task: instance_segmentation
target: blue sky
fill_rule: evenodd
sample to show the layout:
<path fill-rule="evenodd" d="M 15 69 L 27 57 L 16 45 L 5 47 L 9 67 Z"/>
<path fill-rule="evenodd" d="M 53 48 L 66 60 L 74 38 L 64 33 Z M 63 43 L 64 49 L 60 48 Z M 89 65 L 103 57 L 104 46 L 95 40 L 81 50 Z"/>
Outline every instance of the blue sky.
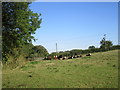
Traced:
<path fill-rule="evenodd" d="M 95 47 L 99 47 L 100 45 L 100 41 L 103 37 L 104 34 L 106 34 L 106 39 L 112 41 L 114 45 L 118 44 L 118 3 L 116 2 L 33 2 L 30 6 L 30 8 L 33 12 L 42 14 L 41 18 L 42 18 L 41 28 L 37 29 L 36 34 L 33 36 L 38 39 L 36 42 L 33 42 L 34 45 L 42 45 L 47 49 L 49 53 L 57 51 L 56 50 L 55 44 L 57 43 L 58 45 L 58 51 L 63 51 L 75 49 L 87 49 L 89 46 L 94 45 Z"/>

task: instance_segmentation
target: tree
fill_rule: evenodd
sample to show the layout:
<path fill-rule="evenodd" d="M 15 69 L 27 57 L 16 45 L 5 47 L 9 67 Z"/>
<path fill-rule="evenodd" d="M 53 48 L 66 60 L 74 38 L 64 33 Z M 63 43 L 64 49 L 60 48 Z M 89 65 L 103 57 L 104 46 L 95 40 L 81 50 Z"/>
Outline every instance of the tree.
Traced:
<path fill-rule="evenodd" d="M 32 42 L 32 40 L 35 40 L 35 38 L 31 35 L 35 34 L 36 29 L 39 28 L 40 28 L 40 26 L 42 19 L 40 18 L 41 14 L 33 13 L 34 12 L 29 9 L 29 4 L 32 4 L 28 2 L 3 2 L 2 5 L 2 12 L 3 10 L 2 15 L 2 40 L 3 44 L 2 42 L 3 50 L 3 57 L 4 57 L 8 54 L 12 52 L 13 48 L 18 48 L 23 46 L 21 45 L 25 45 L 24 44 Z"/>
<path fill-rule="evenodd" d="M 89 49 L 95 49 L 95 46 L 89 46 L 88 50 Z"/>
<path fill-rule="evenodd" d="M 120 49 L 120 45 L 115 45 L 110 48 L 112 50 Z"/>
<path fill-rule="evenodd" d="M 88 49 L 91 53 L 95 52 L 95 46 L 89 46 Z"/>
<path fill-rule="evenodd" d="M 77 55 L 81 54 L 82 51 L 79 49 L 74 49 L 70 51 L 70 54 L 73 55 Z"/>
<path fill-rule="evenodd" d="M 106 41 L 106 37 L 105 36 L 107 35 L 104 35 L 103 39 L 100 41 L 101 46 L 100 47 L 101 50 L 104 51 L 111 49 L 109 48 L 112 47 L 113 43 L 112 45 L 112 41 Z"/>
<path fill-rule="evenodd" d="M 37 54 L 34 56 L 39 57 L 45 57 L 49 54 L 46 48 L 40 45 L 36 46 L 35 46 L 31 49 L 33 50 L 33 54 Z"/>

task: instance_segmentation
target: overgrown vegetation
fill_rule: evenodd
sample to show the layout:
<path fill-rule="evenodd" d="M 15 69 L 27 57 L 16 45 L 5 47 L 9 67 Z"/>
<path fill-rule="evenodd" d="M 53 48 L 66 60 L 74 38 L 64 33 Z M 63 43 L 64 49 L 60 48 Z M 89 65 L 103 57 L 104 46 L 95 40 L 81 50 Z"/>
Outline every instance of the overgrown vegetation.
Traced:
<path fill-rule="evenodd" d="M 42 46 L 41 45 L 37 46 L 35 46 L 31 44 L 26 44 L 24 45 L 22 46 L 24 47 L 17 49 L 18 48 L 14 48 L 12 52 L 8 55 L 8 58 L 6 62 L 3 61 L 5 67 L 9 67 L 10 69 L 15 68 L 24 64 L 28 61 L 33 61 L 40 57 L 44 57 L 49 54 L 47 50 Z"/>

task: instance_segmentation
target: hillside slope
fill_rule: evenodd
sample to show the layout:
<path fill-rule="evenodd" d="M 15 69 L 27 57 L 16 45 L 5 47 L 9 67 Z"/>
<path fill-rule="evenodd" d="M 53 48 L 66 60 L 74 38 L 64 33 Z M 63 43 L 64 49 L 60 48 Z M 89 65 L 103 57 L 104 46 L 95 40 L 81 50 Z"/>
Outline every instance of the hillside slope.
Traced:
<path fill-rule="evenodd" d="M 13 70 L 9 70 L 7 69 L 3 70 L 3 88 L 45 88 L 117 88 L 118 84 L 118 50 L 113 50 L 113 51 L 94 53 L 93 53 L 91 57 L 84 57 L 75 59 L 61 60 L 36 61 L 32 62 L 27 62 L 26 65 Z"/>

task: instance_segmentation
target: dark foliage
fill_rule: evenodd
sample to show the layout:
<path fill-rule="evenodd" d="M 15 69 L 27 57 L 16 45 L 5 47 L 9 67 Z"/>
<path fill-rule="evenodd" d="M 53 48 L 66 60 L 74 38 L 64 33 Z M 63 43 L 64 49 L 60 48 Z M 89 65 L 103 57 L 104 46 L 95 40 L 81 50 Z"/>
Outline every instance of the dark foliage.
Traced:
<path fill-rule="evenodd" d="M 20 53 L 19 51 L 19 47 L 20 49 L 25 45 L 23 44 L 31 43 L 33 39 L 34 40 L 36 39 L 31 35 L 34 34 L 35 34 L 36 29 L 39 28 L 40 28 L 41 21 L 40 16 L 42 14 L 32 13 L 34 12 L 29 9 L 29 4 L 31 3 L 27 2 L 3 2 L 2 5 L 2 12 L 3 10 L 2 15 L 2 43 L 3 41 L 2 45 L 3 51 L 2 49 L 3 53 L 2 51 L 3 56 L 3 60 L 7 60 L 10 53 L 11 54 L 15 54 L 17 51 L 18 55 Z M 15 52 L 12 50 L 15 49 Z"/>

